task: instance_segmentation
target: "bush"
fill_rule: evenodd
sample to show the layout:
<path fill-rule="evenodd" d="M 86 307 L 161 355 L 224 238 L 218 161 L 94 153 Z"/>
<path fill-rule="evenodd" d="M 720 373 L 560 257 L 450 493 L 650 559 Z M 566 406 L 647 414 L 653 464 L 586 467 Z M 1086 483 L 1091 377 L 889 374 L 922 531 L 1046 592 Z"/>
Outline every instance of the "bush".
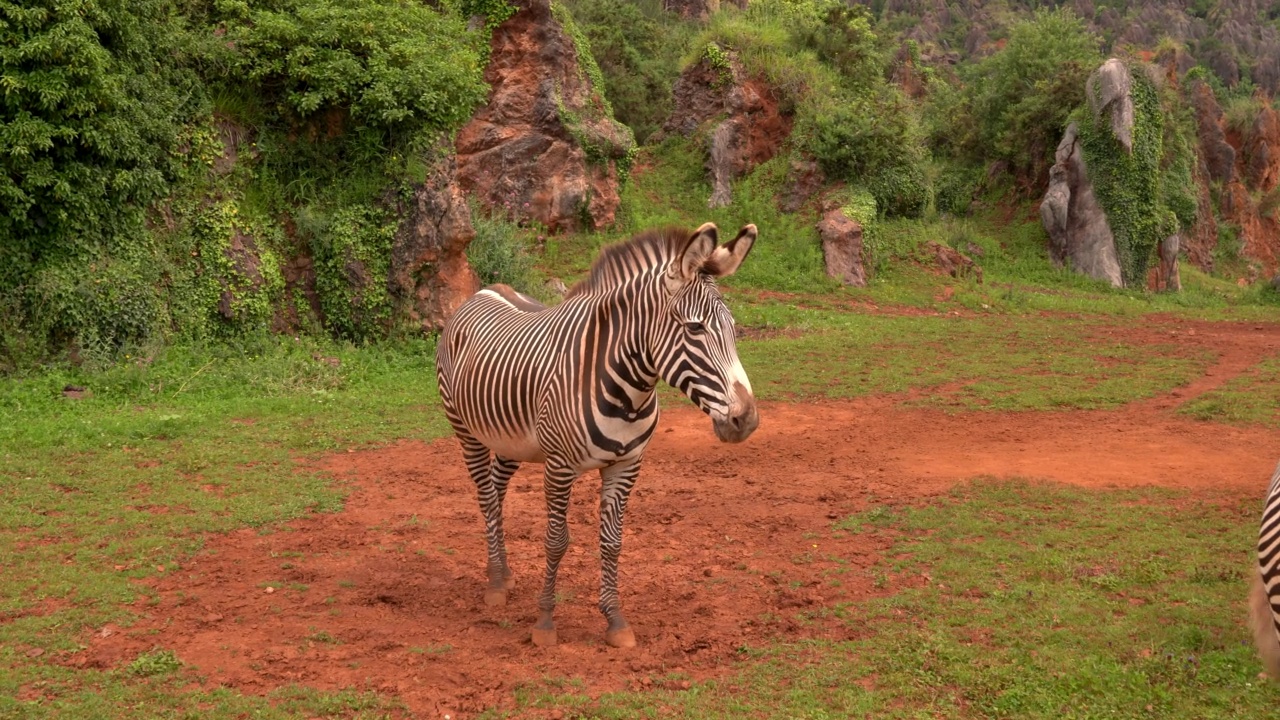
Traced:
<path fill-rule="evenodd" d="M 251 2 L 223 2 L 228 40 L 236 46 L 233 78 L 256 82 L 264 95 L 300 119 L 328 110 L 347 113 L 360 124 L 407 132 L 447 130 L 464 122 L 487 94 L 488 88 L 482 79 L 484 53 L 477 37 L 466 31 L 460 18 L 439 12 L 426 5 L 388 0 L 346 0 L 339 2 L 296 0 Z"/>
<path fill-rule="evenodd" d="M 353 205 L 337 209 L 330 217 L 314 217 L 300 229 L 309 230 L 316 271 L 316 287 L 326 328 L 337 337 L 358 340 L 377 338 L 391 330 L 392 302 L 388 286 L 391 247 L 397 226 L 390 214 L 371 205 Z"/>
<path fill-rule="evenodd" d="M 949 165 L 943 168 L 935 182 L 935 206 L 938 211 L 957 216 L 968 215 L 972 203 L 981 187 L 983 173 L 981 169 L 971 166 Z"/>
<path fill-rule="evenodd" d="M 589 42 L 592 53 L 604 79 L 603 87 L 597 89 L 605 95 L 612 106 L 615 118 L 631 128 L 637 140 L 642 142 L 662 126 L 672 110 L 672 87 L 680 72 L 681 55 L 694 31 L 691 24 L 662 9 L 661 3 L 656 1 L 632 2 L 625 0 L 567 0 L 566 5 Z"/>
<path fill-rule="evenodd" d="M 970 102 L 977 127 L 976 146 L 967 148 L 965 154 L 977 160 L 986 160 L 992 156 L 1007 161 L 1030 194 L 1041 191 L 1048 176 L 1048 169 L 1070 113 L 1084 101 L 1084 86 L 1088 75 L 1100 65 L 1099 40 L 1069 8 L 1039 10 L 1032 18 L 1015 24 L 1003 49 L 972 67 L 968 75 L 971 91 Z M 957 127 L 957 135 L 964 138 L 964 128 Z M 966 121 L 962 113 L 957 120 Z"/>
<path fill-rule="evenodd" d="M 481 280 L 482 285 L 506 284 L 523 293 L 538 296 L 541 290 L 540 278 L 519 227 L 505 219 L 473 211 L 473 224 L 476 235 L 467 248 L 468 261 Z"/>
<path fill-rule="evenodd" d="M 930 189 L 920 164 L 904 164 L 882 170 L 867 184 L 867 188 L 873 196 L 880 211 L 886 217 L 900 217 L 919 218 L 928 206 L 930 197 Z"/>

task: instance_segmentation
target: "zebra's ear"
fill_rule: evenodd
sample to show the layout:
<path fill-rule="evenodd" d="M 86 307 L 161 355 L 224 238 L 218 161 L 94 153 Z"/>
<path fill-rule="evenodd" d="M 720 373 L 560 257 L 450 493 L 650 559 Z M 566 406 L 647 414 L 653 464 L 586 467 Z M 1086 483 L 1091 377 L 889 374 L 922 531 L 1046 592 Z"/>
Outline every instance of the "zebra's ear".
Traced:
<path fill-rule="evenodd" d="M 708 222 L 699 227 L 689 238 L 681 255 L 679 266 L 682 279 L 688 280 L 694 278 L 702 269 L 704 264 L 716 249 L 718 238 L 718 230 L 715 224 Z"/>
<path fill-rule="evenodd" d="M 742 228 L 733 240 L 715 249 L 711 255 L 703 264 L 702 271 L 715 277 L 725 277 L 735 273 L 747 256 L 754 245 L 758 233 L 755 224 L 748 224 Z"/>

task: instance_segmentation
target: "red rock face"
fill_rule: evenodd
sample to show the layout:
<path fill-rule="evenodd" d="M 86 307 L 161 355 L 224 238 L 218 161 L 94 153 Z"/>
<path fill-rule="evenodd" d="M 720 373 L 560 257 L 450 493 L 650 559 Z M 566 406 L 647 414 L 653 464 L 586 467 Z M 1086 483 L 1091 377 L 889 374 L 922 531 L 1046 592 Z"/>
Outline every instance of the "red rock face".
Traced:
<path fill-rule="evenodd" d="M 629 130 L 612 119 L 600 93 L 583 72 L 572 39 L 552 14 L 548 0 L 517 0 L 518 12 L 493 31 L 491 57 L 485 76 L 492 88 L 489 101 L 456 136 L 457 176 L 462 188 L 493 210 L 515 219 L 541 222 L 552 231 L 583 227 L 599 229 L 612 224 L 619 203 L 617 162 L 633 145 Z"/>
<path fill-rule="evenodd" d="M 479 279 L 468 264 L 465 250 L 475 235 L 467 202 L 455 178 L 455 158 L 446 155 L 438 159 L 425 182 L 415 190 L 412 204 L 399 213 L 405 218 L 394 240 L 388 281 L 389 289 L 399 301 L 401 312 L 425 330 L 438 330 L 466 299 L 479 289 Z"/>
<path fill-rule="evenodd" d="M 731 181 L 774 157 L 791 133 L 794 117 L 782 112 L 776 93 L 763 79 L 747 77 L 741 65 L 729 54 L 729 68 L 717 68 L 705 57 L 682 74 L 673 87 L 674 109 L 658 136 L 673 133 L 685 136 L 704 135 L 708 141 L 709 158 L 708 169 L 713 185 L 713 192 L 709 202 L 710 207 L 723 207 L 731 202 Z"/>
<path fill-rule="evenodd" d="M 1224 115 L 1211 90 L 1201 82 L 1191 90 L 1196 113 L 1201 164 L 1196 178 L 1200 202 L 1197 224 L 1187 236 L 1187 254 L 1193 263 L 1205 270 L 1212 269 L 1211 253 L 1217 241 L 1217 229 L 1209 197 L 1208 181 L 1218 181 L 1222 186 L 1218 214 L 1224 221 L 1239 228 L 1242 244 L 1241 255 L 1259 264 L 1264 276 L 1271 277 L 1280 267 L 1280 219 L 1253 195 L 1271 193 L 1280 183 L 1280 114 L 1265 103 L 1251 127 L 1243 134 L 1226 131 Z"/>

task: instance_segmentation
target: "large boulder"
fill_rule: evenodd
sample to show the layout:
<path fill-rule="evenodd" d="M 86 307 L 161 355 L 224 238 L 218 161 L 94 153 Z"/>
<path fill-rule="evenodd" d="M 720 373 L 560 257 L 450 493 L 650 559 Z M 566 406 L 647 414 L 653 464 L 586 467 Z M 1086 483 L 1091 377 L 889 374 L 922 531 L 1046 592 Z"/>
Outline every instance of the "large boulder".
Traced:
<path fill-rule="evenodd" d="M 437 160 L 424 183 L 415 189 L 411 201 L 401 208 L 402 221 L 393 241 L 388 286 L 403 315 L 425 330 L 438 330 L 466 299 L 479 289 L 479 279 L 468 264 L 465 250 L 475 235 L 466 198 L 455 179 L 456 161 L 452 155 L 445 155 Z"/>
<path fill-rule="evenodd" d="M 708 170 L 713 188 L 708 204 L 712 207 L 723 207 L 731 202 L 731 182 L 775 156 L 792 130 L 793 116 L 782 112 L 775 92 L 763 79 L 748 77 L 733 53 L 712 44 L 704 52 L 702 57 L 678 78 L 673 88 L 674 110 L 655 139 L 675 133 L 686 137 L 705 136 L 708 149 Z"/>
<path fill-rule="evenodd" d="M 826 271 L 829 276 L 849 286 L 862 287 L 867 286 L 867 275 L 863 260 L 863 230 L 860 224 L 846 215 L 842 210 L 837 208 L 828 212 L 816 226 L 821 238 Z"/>
<path fill-rule="evenodd" d="M 549 0 L 514 0 L 518 11 L 494 30 L 491 41 L 491 57 L 484 77 L 492 88 L 488 103 L 457 133 L 457 179 L 463 189 L 489 207 L 514 219 L 539 222 L 553 231 L 576 228 L 600 229 L 613 223 L 618 205 L 619 162 L 625 162 L 635 144 L 629 129 L 614 120 L 600 88 L 593 83 L 589 54 L 575 45 L 568 14 L 554 12 Z"/>
<path fill-rule="evenodd" d="M 1110 125 L 1111 132 L 1122 147 L 1131 154 L 1133 147 L 1133 128 L 1135 120 L 1135 109 L 1132 96 L 1132 79 L 1128 69 L 1120 60 L 1113 58 L 1108 60 L 1088 78 L 1086 85 L 1086 96 L 1095 119 L 1106 118 Z"/>
<path fill-rule="evenodd" d="M 1050 255 L 1055 264 L 1065 264 L 1077 271 L 1117 287 L 1124 286 L 1113 235 L 1106 214 L 1097 198 L 1089 178 L 1076 123 L 1071 123 L 1055 154 L 1055 162 L 1050 171 L 1050 186 L 1040 206 L 1042 222 L 1050 238 Z"/>

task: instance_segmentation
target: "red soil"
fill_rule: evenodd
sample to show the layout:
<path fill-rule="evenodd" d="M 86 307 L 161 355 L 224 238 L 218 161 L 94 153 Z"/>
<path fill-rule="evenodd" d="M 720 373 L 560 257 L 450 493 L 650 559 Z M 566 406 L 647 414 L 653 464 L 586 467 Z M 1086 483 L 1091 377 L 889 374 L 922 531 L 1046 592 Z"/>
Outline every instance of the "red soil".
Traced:
<path fill-rule="evenodd" d="M 543 512 L 538 466 L 524 466 L 513 480 L 507 508 L 508 545 L 518 583 L 504 609 L 483 605 L 483 527 L 455 440 L 413 442 L 328 457 L 322 465 L 352 488 L 344 512 L 301 519 L 265 536 L 250 530 L 209 538 L 206 548 L 180 570 L 152 580 L 160 603 L 137 603 L 141 620 L 128 630 L 94 634 L 79 661 L 106 668 L 127 662 L 153 646 L 170 648 L 212 684 L 255 693 L 294 683 L 329 689 L 352 686 L 391 692 L 422 717 L 470 716 L 488 707 L 511 705 L 514 688 L 556 678 L 576 678 L 591 692 L 648 686 L 677 671 L 694 680 L 730 671 L 739 646 L 810 637 L 848 637 L 853 630 L 837 622 L 796 623 L 795 614 L 927 583 L 925 577 L 892 577 L 879 589 L 868 572 L 893 540 L 888 532 L 867 532 L 832 538 L 833 520 L 884 503 L 919 502 L 973 476 L 1018 477 L 1102 488 L 1157 485 L 1259 497 L 1280 452 L 1280 434 L 1270 429 L 1207 425 L 1169 412 L 1178 403 L 1223 381 L 1275 346 L 1276 326 L 1182 324 L 1183 340 L 1214 346 L 1222 357 L 1208 376 L 1173 394 L 1116 411 L 949 414 L 939 410 L 898 408 L 895 398 L 816 404 L 762 404 L 760 429 L 746 444 L 717 444 L 706 419 L 686 404 L 667 409 L 628 511 L 620 584 L 624 607 L 640 646 L 624 652 L 603 645 L 604 622 L 595 607 L 598 588 L 595 511 L 598 480 L 592 474 L 581 481 L 569 514 L 573 543 L 560 572 L 559 647 L 539 650 L 528 641 L 542 569 Z"/>

